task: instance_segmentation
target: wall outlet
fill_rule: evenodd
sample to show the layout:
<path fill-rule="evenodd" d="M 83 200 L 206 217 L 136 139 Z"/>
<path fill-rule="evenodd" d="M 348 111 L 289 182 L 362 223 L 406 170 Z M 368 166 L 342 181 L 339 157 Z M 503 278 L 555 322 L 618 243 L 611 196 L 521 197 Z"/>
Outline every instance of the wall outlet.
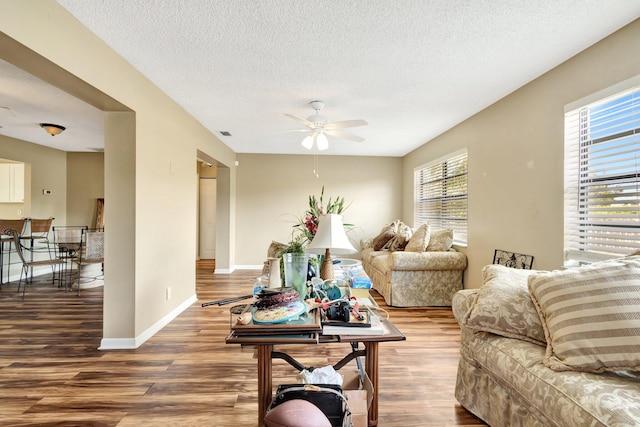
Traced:
<path fill-rule="evenodd" d="M 52 191 L 47 189 L 43 189 L 42 193 L 44 194 L 42 195 L 51 195 L 52 193 Z"/>
<path fill-rule="evenodd" d="M 171 298 L 171 287 L 167 287 L 166 290 L 166 300 L 170 300 Z"/>
<path fill-rule="evenodd" d="M 18 209 L 17 211 L 17 215 L 20 216 L 24 215 L 23 214 L 23 209 Z"/>

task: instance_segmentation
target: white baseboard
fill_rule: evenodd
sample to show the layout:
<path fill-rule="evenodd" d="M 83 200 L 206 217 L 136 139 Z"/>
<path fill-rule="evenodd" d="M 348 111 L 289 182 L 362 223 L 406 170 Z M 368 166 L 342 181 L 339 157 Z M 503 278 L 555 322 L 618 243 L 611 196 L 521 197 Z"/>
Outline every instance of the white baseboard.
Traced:
<path fill-rule="evenodd" d="M 97 348 L 100 350 L 114 350 L 135 349 L 139 346 L 135 344 L 137 343 L 135 338 L 103 338 L 101 341 L 101 345 Z"/>
<path fill-rule="evenodd" d="M 133 338 L 102 338 L 99 350 L 113 350 L 136 349 L 159 331 L 195 302 L 197 301 L 197 297 L 195 294 L 189 298 L 137 337 Z"/>
<path fill-rule="evenodd" d="M 228 269 L 226 269 L 216 268 L 214 272 L 214 273 L 219 274 L 230 274 L 234 272 L 236 270 L 262 270 L 263 266 L 264 265 L 237 265 L 232 268 Z"/>
<path fill-rule="evenodd" d="M 233 268 L 236 270 L 262 270 L 263 266 L 262 264 L 258 265 L 237 265 Z"/>

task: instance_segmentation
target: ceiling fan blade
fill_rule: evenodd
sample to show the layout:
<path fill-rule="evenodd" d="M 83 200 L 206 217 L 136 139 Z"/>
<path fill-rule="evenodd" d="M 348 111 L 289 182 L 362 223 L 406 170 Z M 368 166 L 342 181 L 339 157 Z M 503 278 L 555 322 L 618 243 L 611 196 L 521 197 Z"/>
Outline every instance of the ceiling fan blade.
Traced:
<path fill-rule="evenodd" d="M 325 126 L 325 129 L 338 129 L 351 127 L 364 126 L 369 124 L 364 120 L 348 120 L 346 121 L 342 121 L 334 122 L 330 123 Z"/>
<path fill-rule="evenodd" d="M 325 129 L 325 133 L 332 136 L 343 139 L 346 139 L 358 142 L 361 142 L 365 139 L 358 136 L 352 135 L 342 131 L 338 130 L 329 129 Z"/>
<path fill-rule="evenodd" d="M 314 124 L 305 119 L 295 115 L 291 114 L 286 114 L 284 115 L 294 120 L 299 122 L 308 127 L 312 129 Z"/>

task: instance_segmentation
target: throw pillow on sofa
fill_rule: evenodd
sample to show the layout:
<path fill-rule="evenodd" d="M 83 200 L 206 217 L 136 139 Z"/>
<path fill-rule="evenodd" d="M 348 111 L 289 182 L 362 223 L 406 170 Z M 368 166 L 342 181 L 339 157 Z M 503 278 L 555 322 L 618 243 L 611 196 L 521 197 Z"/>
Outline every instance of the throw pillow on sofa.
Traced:
<path fill-rule="evenodd" d="M 276 258 L 281 257 L 283 252 L 288 248 L 288 245 L 283 243 L 272 241 L 270 245 L 269 246 L 267 253 L 267 258 Z"/>
<path fill-rule="evenodd" d="M 387 249 L 392 252 L 397 251 L 405 250 L 406 246 L 410 240 L 413 234 L 411 227 L 399 221 L 397 228 L 397 232 L 395 236 L 385 245 L 384 249 Z"/>
<path fill-rule="evenodd" d="M 483 284 L 478 290 L 474 301 L 470 308 L 463 318 L 463 323 L 472 330 L 476 332 L 489 332 L 497 335 L 524 340 L 544 347 L 546 343 L 543 327 L 528 290 L 527 283 L 528 277 L 537 271 L 533 270 L 523 270 L 506 267 L 502 265 L 493 264 L 483 267 Z"/>
<path fill-rule="evenodd" d="M 413 233 L 409 241 L 404 248 L 405 252 L 423 252 L 425 251 L 430 240 L 430 228 L 427 224 L 423 224 Z"/>
<path fill-rule="evenodd" d="M 609 371 L 640 371 L 640 271 L 640 256 L 631 256 L 597 263 L 575 269 L 535 273 L 528 278 L 528 285 L 533 301 L 542 321 L 548 344 L 544 360 L 546 366 L 557 371 L 571 370 L 598 373 Z"/>
<path fill-rule="evenodd" d="M 387 243 L 396 235 L 396 228 L 394 223 L 390 223 L 392 224 L 385 225 L 382 229 L 379 235 L 373 239 L 373 250 L 378 251 L 382 250 Z"/>
<path fill-rule="evenodd" d="M 446 251 L 450 250 L 453 244 L 453 229 L 444 229 L 440 230 L 432 230 L 426 251 Z"/>

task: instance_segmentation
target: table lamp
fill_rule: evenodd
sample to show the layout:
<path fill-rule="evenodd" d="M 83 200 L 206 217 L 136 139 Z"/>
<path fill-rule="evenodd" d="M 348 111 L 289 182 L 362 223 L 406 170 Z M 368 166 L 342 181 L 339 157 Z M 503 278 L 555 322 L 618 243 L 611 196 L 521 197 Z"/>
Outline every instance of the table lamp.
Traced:
<path fill-rule="evenodd" d="M 335 254 L 349 254 L 357 252 L 350 242 L 346 235 L 342 221 L 342 216 L 337 214 L 327 214 L 319 216 L 319 223 L 317 231 L 312 241 L 305 250 L 311 253 L 320 254 L 324 253 L 325 257 L 320 270 L 320 276 L 322 280 L 331 280 L 334 278 L 333 265 L 331 258 L 331 252 Z"/>

